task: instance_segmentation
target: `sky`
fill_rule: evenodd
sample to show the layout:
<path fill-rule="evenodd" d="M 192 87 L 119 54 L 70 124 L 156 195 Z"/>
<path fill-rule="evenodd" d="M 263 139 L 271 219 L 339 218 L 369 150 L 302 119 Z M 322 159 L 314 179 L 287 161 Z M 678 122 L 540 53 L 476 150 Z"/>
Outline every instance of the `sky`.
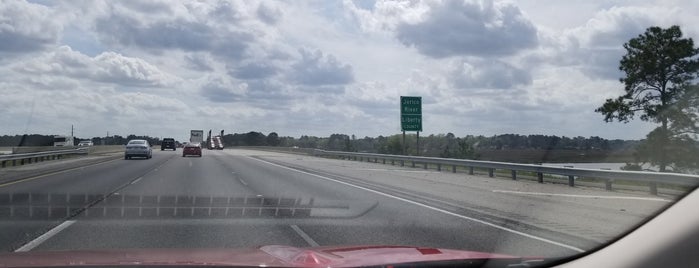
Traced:
<path fill-rule="evenodd" d="M 420 1 L 50 1 L 0 0 L 0 135 L 29 134 L 70 134 L 72 124 L 76 137 L 136 134 L 187 140 L 190 128 L 235 133 L 254 131 L 297 137 L 303 135 L 326 136 L 335 133 L 369 136 L 400 134 L 399 96 L 422 96 L 423 135 L 453 133 L 457 135 L 538 134 L 568 136 L 598 136 L 610 139 L 641 139 L 656 126 L 637 119 L 629 123 L 604 123 L 602 115 L 593 111 L 606 100 L 623 94 L 618 63 L 624 53 L 623 44 L 652 26 L 680 25 L 685 36 L 696 40 L 699 33 L 698 1 L 688 0 L 622 1 L 545 0 L 501 1 L 434 0 Z"/>

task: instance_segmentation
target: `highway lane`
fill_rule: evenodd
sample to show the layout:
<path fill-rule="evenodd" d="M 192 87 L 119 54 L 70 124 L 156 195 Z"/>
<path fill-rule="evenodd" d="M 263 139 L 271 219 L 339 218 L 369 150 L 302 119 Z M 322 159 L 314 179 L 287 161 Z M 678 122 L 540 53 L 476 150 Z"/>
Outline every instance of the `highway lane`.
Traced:
<path fill-rule="evenodd" d="M 577 253 L 576 248 L 590 248 L 590 242 L 546 230 L 528 230 L 524 228 L 499 228 L 488 215 L 466 211 L 445 202 L 431 202 L 423 197 L 440 197 L 431 189 L 425 189 L 422 196 L 407 194 L 386 188 L 386 180 L 380 184 L 368 183 L 367 179 L 382 178 L 377 175 L 366 175 L 362 169 L 378 169 L 377 164 L 352 166 L 354 173 L 348 174 L 340 170 L 311 170 L 319 164 L 327 168 L 331 164 L 312 161 L 333 161 L 344 164 L 349 162 L 244 150 L 204 151 L 204 158 L 180 157 L 178 152 L 156 152 L 151 160 L 116 161 L 0 188 L 0 192 L 28 192 L 113 193 L 112 198 L 158 199 L 163 210 L 133 210 L 117 216 L 98 209 L 90 209 L 73 218 L 69 226 L 39 244 L 34 250 L 102 248 L 149 248 L 250 247 L 269 244 L 279 244 L 297 246 L 328 245 L 387 244 L 442 247 L 504 253 L 519 255 L 562 256 Z M 37 236 L 49 226 L 57 226 L 61 222 L 32 220 L 14 228 L 11 221 L 2 221 L 3 226 L 0 241 L 5 247 Z M 444 176 L 440 174 L 410 172 L 406 170 L 388 172 L 390 178 L 401 178 L 408 184 L 429 187 L 412 181 L 414 175 Z M 291 200 L 296 208 L 311 207 L 309 214 L 285 215 L 289 210 L 279 204 Z M 183 199 L 192 196 L 200 198 L 196 206 L 184 205 L 179 201 L 172 201 L 172 197 Z M 237 209 L 226 211 L 212 204 L 223 199 L 228 204 L 236 204 Z M 501 194 L 490 192 L 491 200 L 497 200 Z M 474 191 L 466 187 L 460 187 L 462 191 Z M 168 210 L 163 207 L 185 207 Z M 254 202 L 261 202 L 262 206 L 255 206 Z M 286 166 L 297 166 L 297 171 Z"/>
<path fill-rule="evenodd" d="M 505 179 L 437 171 L 353 161 L 345 161 L 312 157 L 303 157 L 272 153 L 256 153 L 263 160 L 320 174 L 387 192 L 453 211 L 463 215 L 472 215 L 477 218 L 533 233 L 548 236 L 555 232 L 556 240 L 565 241 L 587 248 L 604 243 L 627 231 L 673 202 L 673 197 L 665 197 L 651 196 L 644 192 L 628 192 L 606 191 L 600 188 L 570 187 L 554 184 L 541 184 L 531 181 Z"/>
<path fill-rule="evenodd" d="M 154 154 L 153 159 L 116 160 L 75 169 L 47 176 L 35 176 L 27 178 L 20 182 L 6 184 L 0 188 L 0 204 L 9 204 L 17 206 L 27 203 L 30 198 L 39 199 L 48 198 L 47 194 L 51 194 L 54 199 L 53 203 L 64 200 L 71 205 L 73 211 L 87 205 L 94 200 L 86 200 L 81 197 L 87 194 L 94 195 L 109 194 L 127 185 L 132 181 L 153 170 L 158 166 L 172 158 L 176 154 Z M 4 206 L 0 208 L 0 249 L 5 251 L 14 249 L 61 223 L 67 212 L 65 210 L 61 212 L 57 211 L 53 217 L 33 217 L 29 220 L 17 221 L 15 217 L 9 217 L 10 207 Z M 13 213 L 22 214 L 23 210 L 15 209 Z M 56 164 L 47 162 L 47 164 Z"/>

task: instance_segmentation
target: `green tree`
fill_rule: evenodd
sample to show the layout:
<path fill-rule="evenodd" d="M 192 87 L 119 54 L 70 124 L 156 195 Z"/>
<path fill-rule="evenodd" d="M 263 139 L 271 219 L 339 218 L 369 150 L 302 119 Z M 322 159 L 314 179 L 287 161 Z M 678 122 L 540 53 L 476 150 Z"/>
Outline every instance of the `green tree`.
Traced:
<path fill-rule="evenodd" d="M 605 103 L 595 111 L 603 114 L 606 122 L 617 120 L 621 122 L 627 122 L 639 113 L 641 120 L 656 123 L 661 125 L 649 135 L 646 148 L 651 148 L 651 154 L 647 155 L 651 163 L 659 166 L 659 171 L 664 172 L 670 163 L 669 148 L 671 143 L 680 136 L 686 137 L 685 131 L 696 131 L 697 127 L 696 114 L 691 114 L 691 108 L 685 100 L 692 89 L 690 84 L 697 76 L 699 69 L 699 62 L 696 57 L 699 53 L 699 49 L 695 48 L 692 38 L 683 38 L 679 26 L 671 26 L 670 28 L 650 27 L 642 34 L 623 45 L 627 52 L 620 61 L 619 69 L 625 73 L 625 77 L 619 79 L 624 85 L 625 94 L 615 99 L 607 99 Z"/>
<path fill-rule="evenodd" d="M 266 141 L 268 146 L 279 146 L 279 145 L 281 142 L 277 133 L 275 132 L 270 132 L 266 138 Z"/>

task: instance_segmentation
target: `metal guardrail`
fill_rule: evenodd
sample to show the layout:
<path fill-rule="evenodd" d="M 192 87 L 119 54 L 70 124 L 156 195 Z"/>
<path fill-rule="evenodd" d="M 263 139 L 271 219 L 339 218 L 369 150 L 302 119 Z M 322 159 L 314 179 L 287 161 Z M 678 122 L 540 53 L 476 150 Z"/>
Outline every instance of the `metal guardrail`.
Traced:
<path fill-rule="evenodd" d="M 75 148 L 77 149 L 61 150 L 51 151 L 30 153 L 14 154 L 4 155 L 0 155 L 0 168 L 5 168 L 11 162 L 12 166 L 21 165 L 48 160 L 53 160 L 62 158 L 64 155 L 75 154 L 87 154 L 88 152 L 87 148 Z"/>
<path fill-rule="evenodd" d="M 488 170 L 489 177 L 494 177 L 494 170 L 510 170 L 512 179 L 517 180 L 517 172 L 532 172 L 537 174 L 537 182 L 543 183 L 544 174 L 568 176 L 568 186 L 575 186 L 576 177 L 592 178 L 605 180 L 605 188 L 612 191 L 612 184 L 615 180 L 634 181 L 648 183 L 650 194 L 657 195 L 657 184 L 665 184 L 695 187 L 699 184 L 699 175 L 669 173 L 647 172 L 635 171 L 605 170 L 559 167 L 554 167 L 531 164 L 525 164 L 485 161 L 428 157 L 393 155 L 332 151 L 316 150 L 312 153 L 317 156 L 330 156 L 348 158 L 363 161 L 372 161 L 376 163 L 381 160 L 384 165 L 388 159 L 393 165 L 397 160 L 402 167 L 409 163 L 414 167 L 418 164 L 422 164 L 423 168 L 427 169 L 429 164 L 437 165 L 437 170 L 441 171 L 443 166 L 452 166 L 452 172 L 456 172 L 457 167 L 467 167 L 469 170 L 469 174 L 474 175 L 474 168 L 480 168 Z"/>

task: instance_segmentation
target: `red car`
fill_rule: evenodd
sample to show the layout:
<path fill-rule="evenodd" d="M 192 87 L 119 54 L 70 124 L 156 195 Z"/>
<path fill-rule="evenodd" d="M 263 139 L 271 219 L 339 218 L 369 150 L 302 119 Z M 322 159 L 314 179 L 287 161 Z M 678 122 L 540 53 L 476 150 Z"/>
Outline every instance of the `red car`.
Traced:
<path fill-rule="evenodd" d="M 184 157 L 188 155 L 196 155 L 200 157 L 202 156 L 202 150 L 200 144 L 194 143 L 189 143 L 184 146 L 182 156 Z"/>

